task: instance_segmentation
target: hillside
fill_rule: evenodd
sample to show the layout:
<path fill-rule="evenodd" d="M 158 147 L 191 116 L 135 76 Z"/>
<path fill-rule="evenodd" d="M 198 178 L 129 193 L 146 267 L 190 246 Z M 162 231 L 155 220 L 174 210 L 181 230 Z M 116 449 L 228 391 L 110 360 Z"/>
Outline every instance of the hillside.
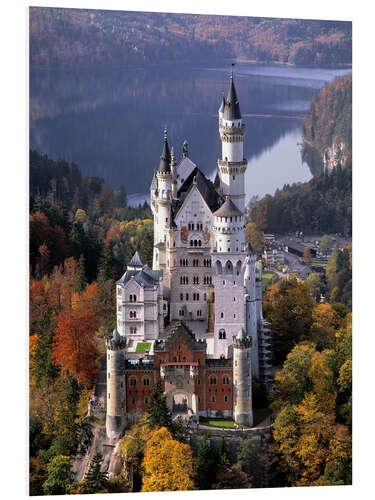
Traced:
<path fill-rule="evenodd" d="M 196 61 L 216 58 L 221 59 L 225 58 L 306 65 L 327 65 L 352 64 L 352 31 L 350 22 L 323 21 L 202 15 L 131 12 L 30 7 L 30 56 L 31 66 L 91 67 L 101 65 L 141 64 L 180 61 Z"/>
<path fill-rule="evenodd" d="M 351 161 L 352 141 L 352 73 L 336 79 L 331 83 L 326 85 L 315 95 L 303 125 L 303 158 L 308 164 L 313 174 L 322 172 L 324 164 L 328 171 L 339 165 L 343 167 Z"/>

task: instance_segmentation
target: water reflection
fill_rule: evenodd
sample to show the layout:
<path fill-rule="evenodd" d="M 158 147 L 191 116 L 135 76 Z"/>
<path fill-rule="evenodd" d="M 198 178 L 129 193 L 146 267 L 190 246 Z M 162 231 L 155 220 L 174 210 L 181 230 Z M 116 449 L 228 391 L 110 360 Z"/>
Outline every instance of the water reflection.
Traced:
<path fill-rule="evenodd" d="M 162 129 L 167 125 L 170 142 L 175 145 L 177 157 L 181 157 L 183 140 L 188 139 L 190 156 L 208 176 L 215 170 L 220 151 L 217 121 L 217 110 L 222 93 L 226 92 L 228 83 L 228 67 L 197 68 L 160 66 L 156 67 L 67 71 L 32 71 L 30 77 L 30 146 L 55 158 L 59 156 L 77 163 L 85 174 L 101 176 L 113 187 L 126 186 L 128 193 L 147 193 L 153 170 L 158 164 L 162 141 Z M 247 185 L 249 190 L 260 189 L 265 192 L 273 192 L 279 173 L 286 182 L 305 180 L 310 174 L 306 166 L 302 166 L 297 146 L 301 135 L 301 115 L 308 109 L 311 98 L 316 89 L 343 71 L 276 67 L 241 64 L 236 67 L 236 81 L 242 111 L 247 128 L 244 152 L 249 161 Z M 267 165 L 272 157 L 275 161 L 274 171 L 269 171 Z M 255 172 L 264 178 L 256 181 Z"/>

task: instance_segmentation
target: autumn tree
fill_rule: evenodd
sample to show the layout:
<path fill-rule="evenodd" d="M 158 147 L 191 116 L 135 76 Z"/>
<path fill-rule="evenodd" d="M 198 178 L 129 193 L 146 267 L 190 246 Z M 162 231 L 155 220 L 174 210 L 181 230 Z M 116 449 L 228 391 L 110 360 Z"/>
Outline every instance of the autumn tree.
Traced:
<path fill-rule="evenodd" d="M 335 335 L 340 326 L 341 326 L 342 320 L 335 310 L 330 304 L 326 303 L 326 304 L 316 304 L 312 313 L 312 322 L 308 336 L 309 340 L 315 343 L 317 349 L 321 351 L 328 348 L 332 349 L 335 344 Z"/>
<path fill-rule="evenodd" d="M 261 253 L 265 245 L 265 240 L 264 233 L 258 229 L 255 222 L 248 222 L 246 225 L 246 232 L 245 237 L 247 245 L 249 242 L 251 246 L 257 254 Z"/>
<path fill-rule="evenodd" d="M 303 255 L 303 260 L 305 264 L 311 264 L 312 260 L 312 256 L 311 251 L 309 247 L 305 246 L 304 248 Z"/>
<path fill-rule="evenodd" d="M 164 426 L 151 432 L 150 436 L 146 444 L 143 466 L 145 471 L 143 479 L 142 491 L 181 491 L 194 489 L 194 484 L 192 479 L 193 471 L 193 461 L 191 449 L 188 445 L 173 440 L 171 434 Z"/>
<path fill-rule="evenodd" d="M 79 382 L 91 387 L 94 381 L 97 371 L 96 361 L 98 357 L 98 352 L 95 343 L 94 336 L 98 326 L 98 320 L 95 314 L 90 311 L 72 310 L 68 312 L 62 311 L 57 318 L 56 334 L 53 341 L 52 348 L 52 356 L 55 364 L 61 366 L 63 372 L 69 372 L 77 377 Z"/>
<path fill-rule="evenodd" d="M 312 313 L 314 306 L 314 302 L 311 296 L 310 288 L 308 284 L 299 282 L 294 278 L 279 282 L 281 283 L 273 286 L 270 291 L 266 293 L 264 311 L 266 315 L 270 320 L 272 324 L 274 351 L 274 360 L 275 364 L 281 363 L 294 346 L 303 338 L 307 338 L 308 333 L 312 322 Z"/>
<path fill-rule="evenodd" d="M 322 282 L 320 273 L 312 273 L 307 277 L 306 281 L 309 285 L 311 289 L 311 292 L 312 296 L 316 302 L 319 302 L 322 288 Z"/>

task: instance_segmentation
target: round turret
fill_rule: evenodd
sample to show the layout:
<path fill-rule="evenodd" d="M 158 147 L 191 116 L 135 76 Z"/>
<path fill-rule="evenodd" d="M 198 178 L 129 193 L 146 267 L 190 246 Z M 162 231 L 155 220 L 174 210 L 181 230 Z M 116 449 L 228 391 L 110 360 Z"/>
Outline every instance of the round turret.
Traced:
<path fill-rule="evenodd" d="M 223 204 L 213 215 L 215 219 L 213 229 L 215 250 L 220 253 L 234 253 L 243 252 L 245 243 L 245 218 L 243 212 L 237 208 L 237 207 L 229 197 Z"/>
<path fill-rule="evenodd" d="M 106 342 L 107 350 L 107 405 L 106 430 L 108 438 L 116 438 L 120 436 L 126 424 L 126 399 L 125 368 L 125 355 L 126 339 L 115 329 L 112 334 L 108 335 Z"/>
<path fill-rule="evenodd" d="M 252 342 L 251 337 L 247 336 L 243 328 L 241 328 L 236 337 L 233 337 L 233 379 L 234 389 L 233 398 L 233 417 L 236 423 L 251 426 L 253 425 L 251 374 L 251 346 Z"/>

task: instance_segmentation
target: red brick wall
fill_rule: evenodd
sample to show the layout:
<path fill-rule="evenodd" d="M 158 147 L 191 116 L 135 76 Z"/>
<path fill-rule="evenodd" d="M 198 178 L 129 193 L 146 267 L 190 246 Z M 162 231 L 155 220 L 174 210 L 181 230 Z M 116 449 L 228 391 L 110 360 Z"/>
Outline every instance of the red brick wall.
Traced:
<path fill-rule="evenodd" d="M 155 379 L 156 372 L 153 370 L 146 370 L 142 371 L 138 370 L 126 370 L 126 403 L 127 411 L 131 413 L 134 412 L 146 412 L 148 409 L 148 403 L 145 403 L 145 398 L 148 398 L 148 402 L 149 402 L 152 389 L 156 378 Z M 145 386 L 143 383 L 144 378 L 149 378 L 149 385 Z M 130 385 L 130 379 L 136 379 L 136 385 L 134 386 Z M 134 397 L 135 403 L 133 400 Z"/>
<path fill-rule="evenodd" d="M 207 369 L 205 373 L 206 389 L 206 408 L 201 409 L 214 410 L 232 410 L 232 370 L 228 369 Z M 211 377 L 216 377 L 216 384 L 211 384 L 210 381 Z M 223 384 L 223 377 L 229 378 L 228 384 Z M 210 401 L 213 395 L 215 398 L 215 402 Z M 227 402 L 224 401 L 224 396 L 227 396 Z"/>

